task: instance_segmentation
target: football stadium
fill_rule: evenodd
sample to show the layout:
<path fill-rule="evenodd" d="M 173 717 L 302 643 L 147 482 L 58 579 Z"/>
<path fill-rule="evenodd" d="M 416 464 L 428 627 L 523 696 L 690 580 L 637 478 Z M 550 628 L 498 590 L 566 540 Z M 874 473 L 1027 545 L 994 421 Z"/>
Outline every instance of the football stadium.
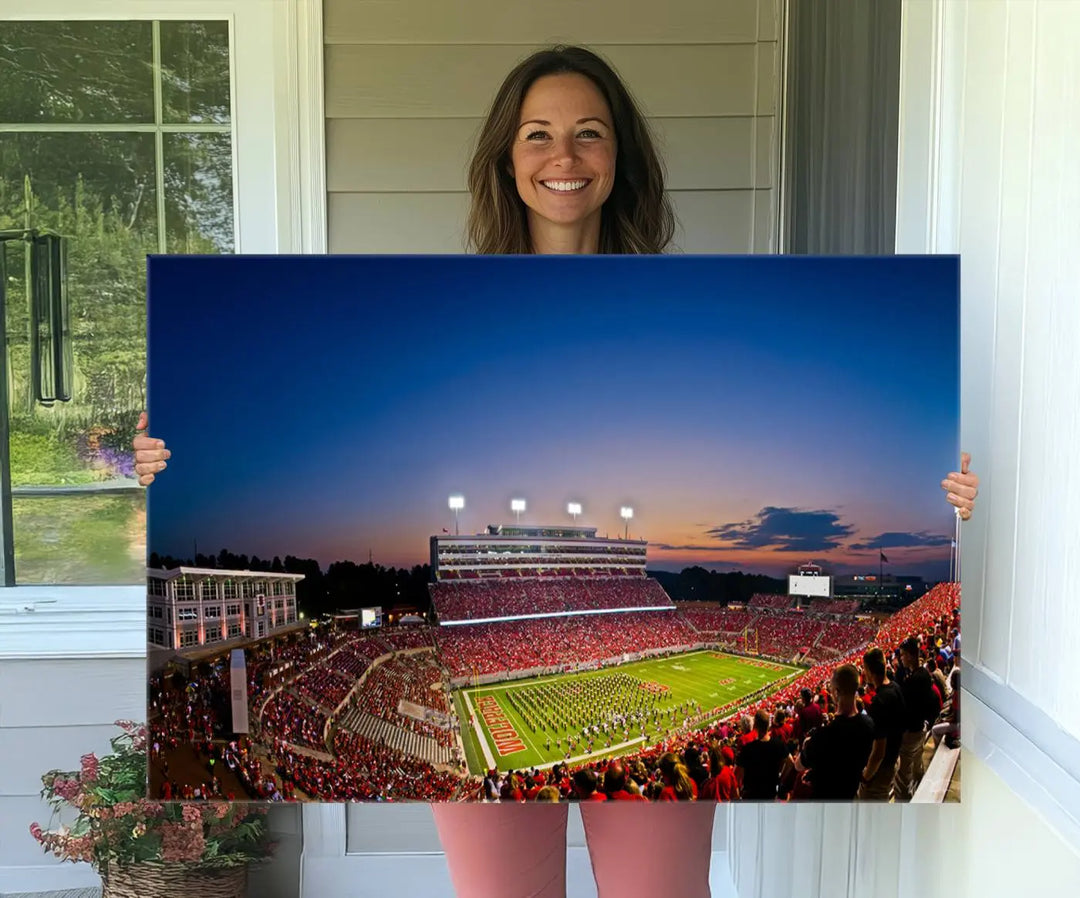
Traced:
<path fill-rule="evenodd" d="M 791 577 L 787 594 L 757 594 L 743 605 L 673 601 L 646 569 L 647 543 L 641 539 L 600 537 L 593 527 L 492 525 L 482 534 L 431 536 L 431 615 L 388 624 L 379 606 L 360 608 L 311 623 L 296 618 L 295 575 L 188 568 L 148 573 L 151 628 L 151 796 L 162 798 L 268 798 L 274 800 L 533 800 L 548 785 L 563 799 L 583 799 L 629 772 L 640 797 L 661 799 L 672 790 L 672 763 L 695 782 L 693 795 L 737 799 L 749 742 L 780 742 L 770 798 L 814 798 L 813 775 L 799 759 L 838 709 L 829 682 L 843 664 L 863 670 L 863 655 L 871 646 L 882 649 L 891 678 L 901 678 L 908 711 L 895 720 L 884 762 L 897 771 L 886 797 L 905 802 L 921 791 L 940 801 L 957 778 L 959 583 L 941 582 L 891 617 L 864 613 L 859 598 L 833 596 L 830 577 L 812 564 Z M 885 687 L 863 674 L 856 701 L 861 713 Z M 916 648 L 916 663 L 901 664 L 900 644 Z"/>

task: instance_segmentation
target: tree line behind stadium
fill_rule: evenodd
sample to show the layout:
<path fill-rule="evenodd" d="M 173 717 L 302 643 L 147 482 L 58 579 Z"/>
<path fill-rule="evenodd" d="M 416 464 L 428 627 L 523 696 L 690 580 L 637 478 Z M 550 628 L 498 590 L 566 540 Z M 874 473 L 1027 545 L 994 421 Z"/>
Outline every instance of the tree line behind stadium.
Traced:
<path fill-rule="evenodd" d="M 428 588 L 431 578 L 431 566 L 426 564 L 405 568 L 386 567 L 373 562 L 359 563 L 349 560 L 333 562 L 323 571 L 317 559 L 289 556 L 264 559 L 222 549 L 216 554 L 195 554 L 194 559 L 151 553 L 148 567 L 172 570 L 180 566 L 227 570 L 244 570 L 303 574 L 305 578 L 297 583 L 298 610 L 310 618 L 363 604 L 383 607 L 383 612 L 405 607 L 427 616 L 431 605 Z M 787 594 L 787 580 L 760 574 L 712 571 L 693 565 L 679 572 L 647 571 L 648 576 L 655 578 L 674 601 L 698 601 L 728 604 L 747 603 L 754 594 Z M 883 611 L 896 610 L 901 605 L 877 605 Z"/>

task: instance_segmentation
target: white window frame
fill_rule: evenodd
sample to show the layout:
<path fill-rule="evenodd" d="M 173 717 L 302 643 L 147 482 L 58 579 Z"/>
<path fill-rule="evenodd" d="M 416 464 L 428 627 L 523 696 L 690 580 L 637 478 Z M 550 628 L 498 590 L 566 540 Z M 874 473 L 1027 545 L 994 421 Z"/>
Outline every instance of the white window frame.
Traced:
<path fill-rule="evenodd" d="M 0 0 L 0 21 L 157 19 L 162 20 L 225 19 L 230 25 L 231 96 L 233 119 L 235 252 L 250 254 L 327 252 L 324 131 L 322 0 L 36 0 Z M 132 586 L 26 585 L 0 588 L 0 658 L 117 658 L 146 656 L 146 579 Z"/>

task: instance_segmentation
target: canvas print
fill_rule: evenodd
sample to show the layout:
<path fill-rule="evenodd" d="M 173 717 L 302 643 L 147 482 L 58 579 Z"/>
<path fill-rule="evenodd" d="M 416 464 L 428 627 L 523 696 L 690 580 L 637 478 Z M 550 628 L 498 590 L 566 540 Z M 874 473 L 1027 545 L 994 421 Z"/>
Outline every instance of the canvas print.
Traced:
<path fill-rule="evenodd" d="M 151 795 L 155 797 L 349 801 L 836 800 L 909 801 L 921 791 L 958 799 L 959 769 L 934 761 L 959 740 L 959 584 L 956 519 L 940 483 L 959 463 L 957 257 L 239 257 L 151 257 L 149 264 L 149 433 L 166 441 L 172 459 L 148 490 L 147 609 Z"/>

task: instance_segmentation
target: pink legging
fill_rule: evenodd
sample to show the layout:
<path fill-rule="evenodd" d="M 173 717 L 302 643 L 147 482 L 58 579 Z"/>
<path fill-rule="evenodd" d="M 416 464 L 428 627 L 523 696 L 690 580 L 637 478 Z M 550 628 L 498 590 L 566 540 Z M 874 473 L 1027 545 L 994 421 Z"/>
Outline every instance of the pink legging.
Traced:
<path fill-rule="evenodd" d="M 715 801 L 647 804 L 631 802 L 581 803 L 580 807 L 599 898 L 709 898 L 709 872 Z M 458 898 L 564 898 L 566 891 L 566 839 L 568 804 L 535 803 L 448 803 L 431 805 Z"/>

